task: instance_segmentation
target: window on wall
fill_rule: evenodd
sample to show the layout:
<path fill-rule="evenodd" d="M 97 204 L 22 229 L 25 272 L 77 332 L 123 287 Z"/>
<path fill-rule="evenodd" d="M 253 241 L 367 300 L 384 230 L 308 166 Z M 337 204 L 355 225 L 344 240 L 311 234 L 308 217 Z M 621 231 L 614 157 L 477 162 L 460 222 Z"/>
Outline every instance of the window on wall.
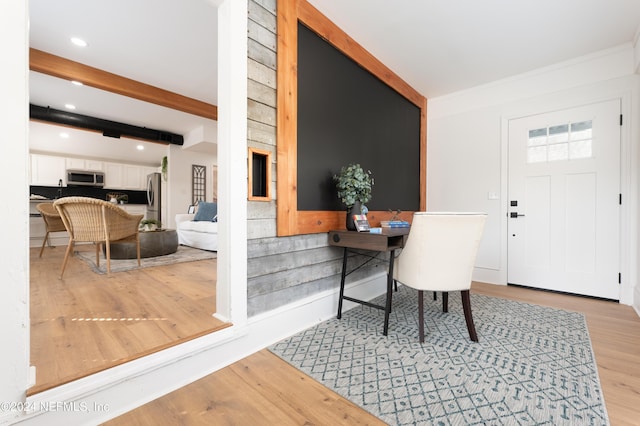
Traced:
<path fill-rule="evenodd" d="M 206 200 L 206 166 L 196 165 L 192 165 L 192 204 L 195 205 L 199 202 Z"/>
<path fill-rule="evenodd" d="M 592 120 L 579 122 L 567 123 L 541 128 L 529 130 L 527 145 L 527 163 L 535 163 L 572 160 L 589 158 L 593 158 L 592 125 Z"/>

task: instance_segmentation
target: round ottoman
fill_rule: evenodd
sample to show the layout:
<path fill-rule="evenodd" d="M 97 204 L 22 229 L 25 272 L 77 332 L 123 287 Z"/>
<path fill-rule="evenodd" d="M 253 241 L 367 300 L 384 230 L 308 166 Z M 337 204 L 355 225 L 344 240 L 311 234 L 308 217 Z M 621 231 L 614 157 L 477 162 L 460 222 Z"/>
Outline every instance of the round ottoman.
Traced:
<path fill-rule="evenodd" d="M 178 247 L 178 238 L 176 230 L 170 229 L 162 229 L 154 231 L 139 232 L 141 258 L 145 258 L 171 254 L 176 252 Z M 121 243 L 111 243 L 111 259 L 133 259 L 137 258 L 136 251 L 136 245 L 132 242 L 125 242 Z M 103 246 L 103 252 L 107 251 Z"/>

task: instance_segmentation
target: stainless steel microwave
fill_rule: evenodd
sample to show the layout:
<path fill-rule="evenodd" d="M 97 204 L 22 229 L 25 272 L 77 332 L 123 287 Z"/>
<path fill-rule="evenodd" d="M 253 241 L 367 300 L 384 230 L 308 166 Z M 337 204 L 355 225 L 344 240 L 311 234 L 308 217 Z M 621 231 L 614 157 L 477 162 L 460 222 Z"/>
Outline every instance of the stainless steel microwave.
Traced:
<path fill-rule="evenodd" d="M 81 186 L 104 187 L 104 173 L 99 171 L 75 170 L 67 170 L 67 186 Z"/>

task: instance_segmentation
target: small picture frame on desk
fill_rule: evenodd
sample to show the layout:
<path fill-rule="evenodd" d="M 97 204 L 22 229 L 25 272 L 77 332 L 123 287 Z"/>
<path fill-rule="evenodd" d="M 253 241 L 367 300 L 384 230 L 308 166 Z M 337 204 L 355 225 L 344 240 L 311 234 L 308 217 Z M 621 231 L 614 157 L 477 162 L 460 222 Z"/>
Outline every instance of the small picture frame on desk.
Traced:
<path fill-rule="evenodd" d="M 369 222 L 368 221 L 366 217 L 366 215 L 353 215 L 354 222 L 356 227 L 357 232 L 369 232 L 370 228 Z"/>
<path fill-rule="evenodd" d="M 188 214 L 195 214 L 195 206 L 193 205 L 189 205 L 188 208 Z"/>

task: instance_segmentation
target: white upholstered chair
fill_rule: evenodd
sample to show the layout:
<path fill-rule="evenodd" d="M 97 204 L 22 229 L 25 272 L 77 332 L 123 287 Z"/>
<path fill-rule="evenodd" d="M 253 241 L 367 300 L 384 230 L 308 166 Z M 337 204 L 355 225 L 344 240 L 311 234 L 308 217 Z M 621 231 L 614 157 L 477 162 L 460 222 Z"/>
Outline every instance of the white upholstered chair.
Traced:
<path fill-rule="evenodd" d="M 394 271 L 394 280 L 418 290 L 419 327 L 420 343 L 424 342 L 424 316 L 423 293 L 425 291 L 443 291 L 443 306 L 446 313 L 447 296 L 449 291 L 461 291 L 465 319 L 471 340 L 478 341 L 473 321 L 469 293 L 473 268 L 487 215 L 483 213 L 462 213 L 416 212 L 413 217 L 410 233 L 402 251 L 395 260 Z"/>

